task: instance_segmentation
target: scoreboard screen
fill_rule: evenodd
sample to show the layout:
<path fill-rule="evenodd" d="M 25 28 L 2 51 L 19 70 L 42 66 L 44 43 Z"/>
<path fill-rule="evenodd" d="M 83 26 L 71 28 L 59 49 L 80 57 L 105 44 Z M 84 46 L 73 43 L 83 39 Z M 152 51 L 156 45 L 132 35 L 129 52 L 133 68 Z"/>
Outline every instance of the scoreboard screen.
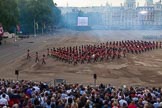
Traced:
<path fill-rule="evenodd" d="M 78 17 L 78 21 L 77 26 L 88 26 L 88 17 Z"/>

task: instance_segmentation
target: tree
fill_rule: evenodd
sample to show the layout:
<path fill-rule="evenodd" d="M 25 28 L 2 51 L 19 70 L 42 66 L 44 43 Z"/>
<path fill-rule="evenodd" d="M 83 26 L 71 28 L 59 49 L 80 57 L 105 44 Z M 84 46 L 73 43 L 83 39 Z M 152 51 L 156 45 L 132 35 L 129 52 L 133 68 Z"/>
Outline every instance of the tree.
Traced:
<path fill-rule="evenodd" d="M 20 23 L 23 24 L 23 28 L 26 30 L 23 30 L 31 33 L 35 32 L 34 31 L 34 22 L 38 27 L 38 31 L 36 32 L 40 33 L 43 30 L 48 29 L 45 27 L 51 27 L 57 24 L 58 24 L 61 14 L 60 10 L 55 6 L 53 0 L 19 0 L 20 19 Z"/>
<path fill-rule="evenodd" d="M 5 31 L 14 32 L 14 29 L 13 29 L 16 25 L 18 22 L 19 12 L 18 14 L 17 0 L 0 0 L 0 11 L 1 9 L 0 14 L 0 21 L 3 25 Z"/>
<path fill-rule="evenodd" d="M 59 20 L 61 16 L 61 11 L 55 6 L 58 6 L 54 4 L 53 0 L 0 0 L 0 23 L 2 23 L 5 30 L 7 31 L 14 32 L 14 30 L 17 24 L 19 24 L 21 29 L 24 33 L 33 33 L 34 31 L 34 22 L 38 25 L 39 29 L 38 32 L 40 32 L 40 29 L 46 29 L 46 27 L 52 27 L 60 22 L 59 21 Z"/>
<path fill-rule="evenodd" d="M 30 4 L 31 0 L 18 0 L 18 4 L 19 14 L 19 22 L 21 29 L 21 31 L 24 33 L 22 34 L 31 33 L 33 32 L 33 16 L 31 15 L 31 11 L 29 9 L 31 2 Z"/>
<path fill-rule="evenodd" d="M 58 25 L 60 23 L 61 17 L 61 10 L 56 7 L 57 5 L 55 2 L 55 6 L 53 7 L 52 16 L 53 14 L 52 18 L 54 18 L 50 20 L 53 20 L 53 24 Z"/>

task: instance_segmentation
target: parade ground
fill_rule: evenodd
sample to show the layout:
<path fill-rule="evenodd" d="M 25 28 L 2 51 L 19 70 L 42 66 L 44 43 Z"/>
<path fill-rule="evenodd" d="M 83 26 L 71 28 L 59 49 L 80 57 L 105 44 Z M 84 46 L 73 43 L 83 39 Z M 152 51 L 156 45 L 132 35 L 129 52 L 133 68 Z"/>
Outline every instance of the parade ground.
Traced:
<path fill-rule="evenodd" d="M 15 70 L 19 70 L 19 74 L 18 78 L 19 80 L 26 79 L 24 80 L 43 81 L 52 81 L 55 79 L 65 79 L 69 83 L 93 84 L 94 80 L 93 79 L 93 74 L 97 74 L 97 84 L 101 83 L 108 84 L 112 84 L 116 86 L 121 85 L 132 85 L 139 86 L 137 85 L 150 86 L 162 86 L 162 49 L 158 49 L 140 54 L 127 54 L 125 58 L 123 58 L 101 62 L 85 64 L 80 64 L 74 65 L 62 62 L 56 60 L 51 57 L 45 57 L 46 63 L 47 64 L 35 63 L 35 52 L 38 52 L 41 60 L 43 54 L 47 55 L 47 48 L 59 47 L 74 46 L 78 45 L 95 44 L 108 41 L 133 40 L 159 41 L 161 41 L 162 31 L 158 30 L 151 31 L 147 30 L 139 31 L 135 30 L 125 31 L 127 30 L 109 31 L 104 30 L 96 31 L 98 30 L 84 31 L 79 31 L 65 30 L 57 30 L 54 34 L 32 37 L 21 39 L 17 38 L 5 39 L 0 47 L 0 78 L 11 79 L 17 79 L 17 76 L 15 74 Z M 30 50 L 31 59 L 29 60 L 26 59 L 27 51 L 29 48 Z"/>

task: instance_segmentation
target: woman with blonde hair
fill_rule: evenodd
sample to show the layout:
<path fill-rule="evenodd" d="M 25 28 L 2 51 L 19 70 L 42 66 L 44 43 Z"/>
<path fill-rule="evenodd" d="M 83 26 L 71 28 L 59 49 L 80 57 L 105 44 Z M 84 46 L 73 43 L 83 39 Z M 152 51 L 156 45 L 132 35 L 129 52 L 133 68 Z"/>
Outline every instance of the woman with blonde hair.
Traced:
<path fill-rule="evenodd" d="M 112 105 L 112 108 L 119 108 L 119 105 L 117 101 L 114 101 Z"/>

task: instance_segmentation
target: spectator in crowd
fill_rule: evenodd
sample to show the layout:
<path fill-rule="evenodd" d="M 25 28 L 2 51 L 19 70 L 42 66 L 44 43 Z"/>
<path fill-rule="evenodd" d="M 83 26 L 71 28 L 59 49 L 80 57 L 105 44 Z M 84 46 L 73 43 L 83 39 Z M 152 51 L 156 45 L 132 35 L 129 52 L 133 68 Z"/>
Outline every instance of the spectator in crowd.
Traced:
<path fill-rule="evenodd" d="M 0 107 L 19 108 L 162 108 L 162 98 L 161 94 L 162 94 L 161 88 L 136 87 L 130 87 L 130 88 L 125 86 L 118 88 L 113 87 L 110 85 L 106 86 L 102 84 L 97 87 L 84 86 L 79 84 L 60 84 L 56 86 L 49 86 L 45 83 L 40 82 L 24 81 L 26 80 L 18 81 L 0 79 Z"/>
<path fill-rule="evenodd" d="M 0 106 L 7 106 L 8 104 L 8 100 L 6 99 L 6 95 L 4 94 L 2 94 L 2 96 L 0 100 Z"/>

